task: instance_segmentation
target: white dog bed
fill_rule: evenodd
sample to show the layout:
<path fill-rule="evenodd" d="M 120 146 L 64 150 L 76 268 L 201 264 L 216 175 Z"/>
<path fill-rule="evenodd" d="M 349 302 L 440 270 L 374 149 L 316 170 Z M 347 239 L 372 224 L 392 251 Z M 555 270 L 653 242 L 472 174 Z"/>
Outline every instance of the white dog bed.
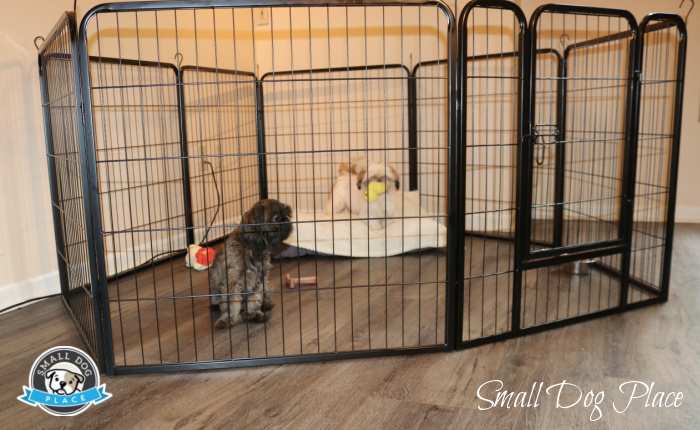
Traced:
<path fill-rule="evenodd" d="M 369 229 L 367 222 L 362 220 L 350 220 L 348 213 L 337 214 L 333 217 L 322 212 L 318 213 L 299 211 L 295 211 L 294 223 L 294 231 L 285 243 L 300 250 L 296 252 L 303 250 L 311 253 L 352 257 L 376 257 L 393 256 L 422 249 L 438 248 L 446 246 L 447 228 L 438 222 L 437 218 L 419 207 L 419 192 L 406 192 L 400 198 L 405 202 L 403 216 L 408 218 L 389 220 L 384 229 Z"/>

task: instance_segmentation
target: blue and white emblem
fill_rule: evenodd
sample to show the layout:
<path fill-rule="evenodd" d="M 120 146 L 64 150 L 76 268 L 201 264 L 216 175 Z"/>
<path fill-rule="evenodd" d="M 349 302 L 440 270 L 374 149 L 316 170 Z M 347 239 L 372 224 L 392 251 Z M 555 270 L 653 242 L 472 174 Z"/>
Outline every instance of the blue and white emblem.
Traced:
<path fill-rule="evenodd" d="M 34 407 L 39 407 L 49 414 L 56 416 L 73 416 L 82 413 L 92 405 L 100 403 L 110 398 L 111 394 L 106 392 L 105 384 L 100 385 L 100 378 L 99 371 L 95 363 L 89 355 L 80 349 L 69 346 L 59 346 L 47 350 L 34 361 L 29 375 L 28 386 L 23 387 L 24 394 L 19 396 L 17 400 Z"/>

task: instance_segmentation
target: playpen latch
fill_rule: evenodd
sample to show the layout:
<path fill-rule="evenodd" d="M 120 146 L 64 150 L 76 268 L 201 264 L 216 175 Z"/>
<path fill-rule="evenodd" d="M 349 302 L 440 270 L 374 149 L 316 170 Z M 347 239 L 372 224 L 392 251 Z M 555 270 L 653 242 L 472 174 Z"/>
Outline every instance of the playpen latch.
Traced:
<path fill-rule="evenodd" d="M 537 127 L 533 127 L 533 131 L 530 137 L 530 141 L 534 148 L 535 161 L 538 166 L 542 166 L 544 164 L 546 156 L 546 149 L 545 144 L 542 140 L 543 138 L 538 131 Z"/>

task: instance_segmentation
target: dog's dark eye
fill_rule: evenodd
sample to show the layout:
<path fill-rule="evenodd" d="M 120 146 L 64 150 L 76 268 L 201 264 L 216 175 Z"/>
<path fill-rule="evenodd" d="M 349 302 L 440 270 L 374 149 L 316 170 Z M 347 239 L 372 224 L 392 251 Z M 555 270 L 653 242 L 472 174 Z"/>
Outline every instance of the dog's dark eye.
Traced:
<path fill-rule="evenodd" d="M 281 223 L 288 222 L 290 218 L 285 215 L 275 215 L 272 217 L 272 221 L 276 223 Z"/>

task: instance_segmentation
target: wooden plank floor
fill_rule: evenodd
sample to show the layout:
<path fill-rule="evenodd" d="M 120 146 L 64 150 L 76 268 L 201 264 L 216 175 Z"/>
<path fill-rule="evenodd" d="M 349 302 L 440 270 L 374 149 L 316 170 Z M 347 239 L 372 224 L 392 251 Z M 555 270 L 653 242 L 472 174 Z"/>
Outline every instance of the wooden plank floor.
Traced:
<path fill-rule="evenodd" d="M 122 366 L 285 356 L 306 354 L 431 346 L 444 343 L 445 312 L 445 253 L 438 250 L 387 258 L 357 259 L 313 257 L 276 260 L 270 276 L 270 291 L 275 307 L 267 324 L 240 324 L 225 330 L 213 328 L 219 309 L 211 307 L 207 273 L 190 271 L 184 267 L 180 258 L 162 263 L 147 270 L 113 281 L 109 287 L 112 330 L 115 348 L 115 364 Z M 512 247 L 510 242 L 469 238 L 465 246 L 465 341 L 503 333 L 510 329 L 512 302 Z M 615 307 L 619 299 L 619 285 L 617 281 L 598 272 L 585 277 L 572 276 L 565 266 L 526 273 L 522 305 L 525 326 L 532 326 Z M 295 276 L 316 275 L 318 287 L 290 290 L 283 287 L 283 276 L 289 273 Z"/>
<path fill-rule="evenodd" d="M 700 338 L 696 334 L 700 324 L 700 275 L 696 269 L 700 256 L 700 226 L 677 227 L 670 303 L 533 335 L 458 352 L 222 371 L 104 378 L 114 398 L 78 417 L 59 420 L 16 401 L 34 357 L 47 348 L 62 344 L 82 347 L 82 343 L 58 299 L 52 299 L 0 316 L 0 387 L 0 421 L 11 428 L 421 428 L 588 428 L 590 408 L 556 409 L 551 398 L 536 409 L 477 410 L 476 387 L 490 379 L 501 379 L 510 390 L 528 390 L 533 382 L 557 383 L 565 379 L 586 389 L 605 390 L 608 398 L 617 399 L 619 383 L 633 379 L 655 383 L 658 390 L 683 391 L 685 400 L 679 409 L 649 409 L 635 403 L 627 414 L 616 414 L 609 403 L 603 404 L 603 419 L 594 426 L 604 428 L 700 428 Z M 598 287 L 588 291 L 569 283 L 566 289 L 541 288 L 541 277 L 535 276 L 525 288 L 532 306 L 531 323 L 538 324 L 567 315 L 563 302 L 578 312 L 592 310 L 607 300 L 607 282 L 590 282 Z M 358 294 L 358 315 L 371 311 L 363 320 L 364 329 L 357 324 L 357 341 L 368 345 L 368 327 L 372 327 L 372 345 L 382 345 L 388 334 L 401 334 L 400 326 L 387 325 L 398 313 L 391 293 L 368 291 Z M 492 291 L 483 277 L 467 288 L 471 318 L 499 302 L 484 293 Z M 305 352 L 332 347 L 326 338 L 311 335 L 316 329 L 316 315 L 330 315 L 315 311 L 302 318 L 301 332 L 311 334 L 300 343 Z M 426 294 L 419 300 L 413 290 L 403 297 L 410 314 L 419 301 L 435 312 L 435 293 Z M 402 274 L 382 260 L 383 269 L 370 267 L 369 274 L 383 278 Z M 435 341 L 435 325 L 420 323 L 420 340 L 427 344 Z M 503 327 L 493 312 L 494 323 L 468 330 L 471 337 Z M 439 253 L 429 253 L 420 258 L 434 259 L 430 280 L 443 266 Z M 347 343 L 350 326 L 346 320 L 335 333 Z M 348 273 L 358 269 L 358 281 L 368 274 L 366 267 L 335 268 Z M 406 341 L 418 342 L 418 329 L 404 332 Z M 207 302 L 202 304 L 202 321 L 212 320 Z M 316 291 L 311 291 L 301 302 L 316 305 Z M 154 358 L 158 347 L 150 344 L 145 350 Z M 300 321 L 290 298 L 288 311 Z M 258 326 L 255 339 L 262 339 L 263 326 Z M 564 276 L 562 271 L 548 271 L 550 276 Z M 124 299 L 134 293 L 123 287 Z M 225 338 L 226 349 L 216 353 L 226 354 L 230 344 Z M 504 286 L 498 297 L 508 297 Z M 280 303 L 274 313 L 282 314 Z M 577 302 L 579 296 L 589 300 Z"/>

